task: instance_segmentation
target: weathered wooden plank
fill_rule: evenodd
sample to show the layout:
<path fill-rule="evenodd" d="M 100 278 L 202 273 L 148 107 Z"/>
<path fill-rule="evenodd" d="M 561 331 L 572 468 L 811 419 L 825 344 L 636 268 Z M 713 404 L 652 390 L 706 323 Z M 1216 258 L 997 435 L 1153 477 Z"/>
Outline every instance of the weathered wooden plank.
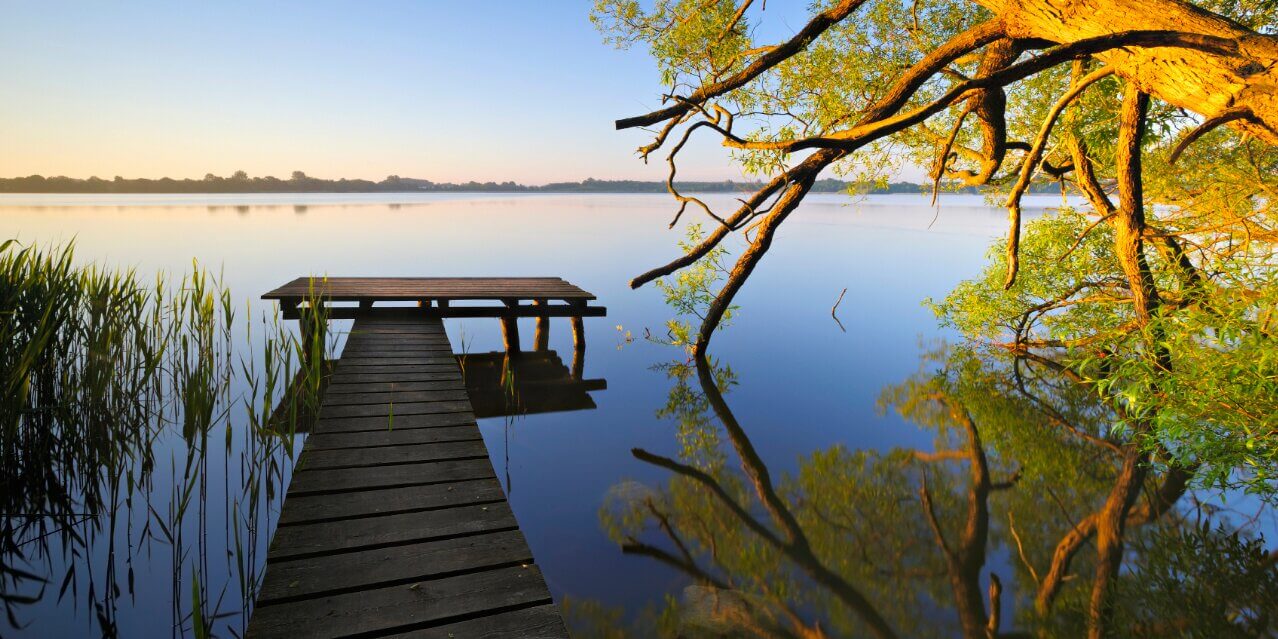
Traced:
<path fill-rule="evenodd" d="M 364 356 L 372 354 L 410 353 L 414 355 L 425 355 L 430 356 L 440 354 L 453 355 L 451 344 L 438 344 L 420 341 L 390 340 L 376 340 L 361 338 L 356 340 L 348 340 L 343 349 L 343 355 L 359 355 Z"/>
<path fill-rule="evenodd" d="M 411 326 L 378 326 L 366 324 L 358 328 L 353 329 L 350 334 L 354 336 L 375 337 L 431 337 L 441 334 L 437 331 L 418 328 Z"/>
<path fill-rule="evenodd" d="M 508 297 L 512 295 L 530 295 L 534 297 L 593 299 L 593 295 L 560 278 L 377 278 L 341 277 L 337 278 L 299 278 L 263 295 L 263 299 L 306 298 L 314 296 L 336 298 L 377 296 L 378 299 L 392 299 L 385 296 L 401 296 L 436 299 L 458 296 L 477 299 Z"/>
<path fill-rule="evenodd" d="M 324 432 L 314 433 L 309 436 L 305 445 L 307 451 L 313 451 L 352 448 L 368 448 L 372 447 L 474 440 L 482 439 L 477 426 L 468 423 L 462 425 L 431 428 L 403 429 L 340 433 Z"/>
<path fill-rule="evenodd" d="M 345 492 L 378 488 L 422 485 L 473 479 L 481 479 L 495 476 L 491 463 L 488 459 L 445 461 L 382 467 L 304 470 L 294 473 L 288 492 L 288 496 Z"/>
<path fill-rule="evenodd" d="M 333 277 L 324 278 L 318 277 L 307 278 L 303 277 L 286 284 L 285 288 L 354 288 L 360 290 L 383 288 L 433 286 L 441 288 L 452 287 L 456 288 L 506 286 L 551 286 L 568 283 L 560 277 L 502 277 L 498 278 L 484 277 Z"/>
<path fill-rule="evenodd" d="M 445 370 L 413 372 L 369 372 L 352 369 L 348 371 L 335 371 L 330 378 L 330 384 L 352 384 L 378 382 L 412 382 L 453 380 L 459 377 L 458 372 Z"/>
<path fill-rule="evenodd" d="M 452 639 L 456 638 L 477 639 L 567 639 L 569 635 L 556 606 L 551 603 L 518 609 L 447 624 L 389 635 L 386 637 L 397 639 Z"/>
<path fill-rule="evenodd" d="M 441 326 L 422 325 L 423 317 L 423 307 L 417 307 L 409 309 L 396 309 L 389 307 L 378 308 L 380 314 L 387 321 L 376 321 L 374 318 L 380 315 L 370 315 L 361 316 L 357 325 L 352 326 L 348 334 L 375 337 L 380 337 L 374 330 L 385 329 L 398 329 L 402 332 L 411 332 L 410 337 L 437 339 L 442 339 L 446 337 L 446 330 Z M 413 316 L 402 322 L 390 321 L 393 317 L 406 316 Z"/>
<path fill-rule="evenodd" d="M 405 357 L 386 357 L 375 355 L 352 354 L 349 359 L 343 358 L 337 362 L 337 368 L 349 369 L 370 366 L 419 366 L 423 365 L 446 366 L 457 363 L 451 353 L 435 353 Z"/>
<path fill-rule="evenodd" d="M 373 339 L 415 339 L 437 343 L 447 340 L 446 332 L 441 328 L 422 326 L 421 322 L 430 318 L 421 317 L 421 308 L 416 308 L 411 311 L 418 316 L 413 318 L 412 322 L 401 323 L 376 323 L 367 321 L 367 316 L 361 316 L 348 333 L 349 337 L 355 337 Z M 390 314 L 394 309 L 380 309 L 379 312 Z"/>
<path fill-rule="evenodd" d="M 342 433 L 325 432 L 310 434 L 305 445 L 308 451 L 354 448 L 366 448 L 384 446 L 477 440 L 482 438 L 478 428 L 470 424 L 429 428 L 386 430 Z"/>
<path fill-rule="evenodd" d="M 391 358 L 395 359 L 416 358 L 453 357 L 451 347 L 444 346 L 424 347 L 417 345 L 361 345 L 348 343 L 343 350 L 343 359 L 350 358 Z"/>
<path fill-rule="evenodd" d="M 320 419 L 326 419 L 350 417 L 365 417 L 386 416 L 393 419 L 388 424 L 388 428 L 394 427 L 393 417 L 422 414 L 470 412 L 471 405 L 464 398 L 459 400 L 447 400 L 435 401 L 357 405 L 322 405 L 320 412 Z"/>
<path fill-rule="evenodd" d="M 415 318 L 411 323 L 400 324 L 387 322 L 381 323 L 367 321 L 367 317 L 361 317 L 359 323 L 346 333 L 352 337 L 366 338 L 372 340 L 417 340 L 437 343 L 447 340 L 446 333 L 442 327 L 419 326 L 424 318 L 420 317 Z M 420 308 L 411 311 L 418 315 L 422 315 Z M 380 331 L 394 331 L 389 333 L 377 333 Z M 388 313 L 392 309 L 380 309 Z"/>
<path fill-rule="evenodd" d="M 456 365 L 456 359 L 450 354 L 436 354 L 425 355 L 391 356 L 353 354 L 348 357 L 344 355 L 337 366 L 344 370 L 355 367 L 382 366 L 429 365 L 437 365 L 441 366 Z"/>
<path fill-rule="evenodd" d="M 314 433 L 377 432 L 391 432 L 415 429 L 474 424 L 476 420 L 472 411 L 465 412 L 449 412 L 429 414 L 359 417 L 351 417 L 319 420 L 313 429 Z"/>
<path fill-rule="evenodd" d="M 458 370 L 455 361 L 450 364 L 413 364 L 391 365 L 344 365 L 339 362 L 335 367 L 334 376 L 352 373 L 391 373 L 396 374 L 419 373 L 448 373 Z"/>
<path fill-rule="evenodd" d="M 427 485 L 368 490 L 348 493 L 316 495 L 290 495 L 287 501 L 288 506 L 282 510 L 279 525 L 283 526 L 434 509 L 504 500 L 504 494 L 496 478 L 470 480 Z"/>
<path fill-rule="evenodd" d="M 389 312 L 386 313 L 361 317 L 361 324 L 365 326 L 375 326 L 396 325 L 405 326 L 417 323 L 415 327 L 424 330 L 434 331 L 441 334 L 446 331 L 440 326 L 420 324 L 421 317 L 420 312 L 423 307 L 419 306 L 386 306 L 381 308 Z M 398 313 L 389 313 L 393 310 Z"/>
<path fill-rule="evenodd" d="M 378 334 L 360 333 L 348 335 L 346 347 L 357 346 L 363 347 L 370 346 L 397 347 L 434 347 L 451 349 L 451 345 L 447 340 L 428 335 L 407 334 L 401 333 Z"/>
<path fill-rule="evenodd" d="M 456 442 L 441 442 L 405 445 L 327 450 L 309 450 L 301 466 L 305 470 L 311 470 L 376 466 L 385 466 L 460 459 L 487 459 L 487 452 L 482 439 Z"/>
<path fill-rule="evenodd" d="M 380 307 L 377 314 L 367 314 L 360 317 L 358 325 L 352 327 L 352 334 L 360 334 L 377 335 L 371 331 L 382 329 L 396 329 L 402 331 L 435 338 L 445 337 L 446 332 L 442 327 L 423 324 L 424 315 L 423 311 L 424 307 L 401 308 L 393 307 Z"/>
<path fill-rule="evenodd" d="M 465 389 L 449 389 L 447 390 L 401 391 L 395 391 L 376 393 L 346 393 L 330 394 L 325 397 L 324 406 L 340 406 L 349 405 L 420 402 L 468 399 Z"/>
<path fill-rule="evenodd" d="M 345 291 L 328 291 L 313 297 L 306 295 L 291 293 L 281 294 L 272 299 L 301 303 L 314 299 L 329 302 L 360 302 L 371 301 L 394 302 L 409 302 L 428 299 L 452 302 L 459 301 L 489 302 L 495 299 L 525 300 L 542 299 L 569 302 L 586 302 L 596 299 L 593 295 L 564 289 L 536 288 L 514 289 L 481 289 L 442 291 L 432 294 L 426 294 L 422 291 L 413 289 Z M 351 307 L 337 307 L 344 310 Z M 390 307 L 399 312 L 400 308 Z"/>
<path fill-rule="evenodd" d="M 343 348 L 343 355 L 361 354 L 368 352 L 407 352 L 433 353 L 444 352 L 452 354 L 451 344 L 421 341 L 385 340 L 371 339 L 363 337 L 349 339 Z"/>
<path fill-rule="evenodd" d="M 344 383 L 330 383 L 325 392 L 325 399 L 332 399 L 335 395 L 353 394 L 421 391 L 465 389 L 465 382 L 454 379 L 449 380 L 423 381 Z"/>
<path fill-rule="evenodd" d="M 372 548 L 498 530 L 515 529 L 517 525 L 508 505 L 503 503 L 468 505 L 430 511 L 402 513 L 356 519 L 278 527 L 268 555 L 268 562 L 347 551 Z"/>
<path fill-rule="evenodd" d="M 350 367 L 376 365 L 448 365 L 451 359 L 455 364 L 456 359 L 451 351 L 420 351 L 404 349 L 391 350 L 367 351 L 353 350 L 349 352 L 344 352 L 339 364 L 345 367 Z"/>
<path fill-rule="evenodd" d="M 388 327 L 409 328 L 442 336 L 446 332 L 443 327 L 422 323 L 422 306 L 410 307 L 401 307 L 387 306 L 379 309 L 382 313 L 365 315 L 360 318 L 360 328 L 383 328 Z"/>
<path fill-rule="evenodd" d="M 254 624 L 250 625 L 248 636 L 331 637 L 372 634 L 396 630 L 404 631 L 427 627 L 492 611 L 550 603 L 550 597 L 539 569 L 531 565 L 496 569 L 438 579 L 263 607 L 255 613 Z"/>
<path fill-rule="evenodd" d="M 268 566 L 258 598 L 258 606 L 401 584 L 409 584 L 459 573 L 532 563 L 532 554 L 519 531 L 502 531 L 484 534 L 274 563 Z"/>
<path fill-rule="evenodd" d="M 539 306 L 520 304 L 509 306 L 463 306 L 450 304 L 442 307 L 426 307 L 414 310 L 419 315 L 426 318 L 531 317 L 565 317 L 574 319 L 574 328 L 577 328 L 575 318 L 606 316 L 608 310 L 604 307 L 568 304 L 551 304 Z M 377 308 L 363 309 L 348 307 L 330 307 L 325 309 L 328 319 L 356 319 L 388 312 L 401 314 L 402 308 Z M 285 309 L 282 315 L 284 319 L 298 319 L 301 313 L 295 309 Z M 528 299 L 522 296 L 514 299 Z"/>

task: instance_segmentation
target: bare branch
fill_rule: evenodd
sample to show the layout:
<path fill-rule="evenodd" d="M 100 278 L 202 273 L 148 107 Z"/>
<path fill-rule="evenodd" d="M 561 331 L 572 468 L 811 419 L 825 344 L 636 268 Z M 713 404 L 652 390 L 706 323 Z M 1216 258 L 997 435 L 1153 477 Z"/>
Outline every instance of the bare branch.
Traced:
<path fill-rule="evenodd" d="M 1202 136 L 1220 126 L 1236 120 L 1249 119 L 1258 122 L 1248 107 L 1244 106 L 1227 109 L 1213 117 L 1208 118 L 1184 136 L 1175 146 L 1169 156 L 1169 164 L 1174 165 L 1187 147 Z"/>
<path fill-rule="evenodd" d="M 711 251 L 727 234 L 754 217 L 765 201 L 798 176 L 814 171 L 818 172 L 839 157 L 839 153 L 832 151 L 826 151 L 813 154 L 798 165 L 772 179 L 741 205 L 738 210 L 724 220 L 727 225 L 719 225 L 700 243 L 688 252 L 663 266 L 655 268 L 632 279 L 630 283 L 631 288 L 637 288 L 651 281 L 674 272 L 693 263 Z"/>
<path fill-rule="evenodd" d="M 673 118 L 681 117 L 690 110 L 689 104 L 699 104 L 745 85 L 763 73 L 798 53 L 831 27 L 845 18 L 861 5 L 865 0 L 843 0 L 835 6 L 815 16 L 791 39 L 769 50 L 737 73 L 727 78 L 699 88 L 671 106 L 638 116 L 617 120 L 615 124 L 618 130 L 642 126 L 649 126 Z"/>
<path fill-rule="evenodd" d="M 1099 80 L 1114 74 L 1114 67 L 1107 66 L 1096 70 L 1074 83 L 1070 90 L 1060 97 L 1049 111 L 1022 165 L 1018 180 L 1011 190 L 1005 205 L 1008 209 L 1010 226 L 1006 251 L 1007 273 L 1004 284 L 1004 289 L 1009 289 L 1014 284 L 1019 266 L 1019 241 L 1021 226 L 1021 199 L 1031 182 L 1034 172 L 1042 157 L 1043 150 L 1059 115 L 1069 104 L 1089 86 Z"/>

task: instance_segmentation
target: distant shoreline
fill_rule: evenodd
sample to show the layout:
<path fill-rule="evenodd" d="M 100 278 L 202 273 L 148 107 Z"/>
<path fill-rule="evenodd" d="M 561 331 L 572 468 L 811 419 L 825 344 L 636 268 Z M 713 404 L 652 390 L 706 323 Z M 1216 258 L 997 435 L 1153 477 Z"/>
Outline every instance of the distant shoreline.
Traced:
<path fill-rule="evenodd" d="M 346 179 L 330 180 L 309 177 L 299 172 L 287 181 L 269 176 L 251 178 L 241 173 L 228 178 L 209 175 L 200 180 L 163 178 L 154 180 L 117 178 L 106 180 L 94 177 L 86 179 L 34 176 L 0 179 L 0 193 L 11 194 L 221 194 L 310 193 L 346 194 L 365 193 L 605 193 L 624 194 L 667 193 L 666 183 L 657 181 L 599 180 L 591 178 L 578 182 L 560 182 L 541 185 L 526 185 L 513 182 L 497 182 L 436 183 L 428 180 L 391 176 L 379 182 Z M 853 192 L 866 194 L 923 193 L 931 191 L 931 185 L 903 182 L 868 185 L 825 178 L 814 183 L 811 193 L 844 193 Z M 753 193 L 765 185 L 761 182 L 709 181 L 690 181 L 675 184 L 682 193 Z M 1035 184 L 1031 191 L 1059 193 L 1059 186 L 1054 183 Z M 980 193 L 978 188 L 946 185 L 943 192 Z"/>

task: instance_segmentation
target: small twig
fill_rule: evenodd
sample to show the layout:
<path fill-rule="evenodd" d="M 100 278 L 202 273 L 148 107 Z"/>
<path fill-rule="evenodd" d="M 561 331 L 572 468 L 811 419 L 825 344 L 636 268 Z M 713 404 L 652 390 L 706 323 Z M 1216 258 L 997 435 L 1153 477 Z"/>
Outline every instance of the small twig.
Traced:
<path fill-rule="evenodd" d="M 1083 241 L 1090 232 L 1102 223 L 1114 217 L 1115 213 L 1109 213 L 1092 222 L 1079 236 L 1064 254 L 1057 258 L 1056 262 L 1059 263 L 1068 257 Z"/>
<path fill-rule="evenodd" d="M 831 315 L 837 319 L 836 312 L 837 314 L 837 309 L 840 304 L 846 293 L 847 289 L 848 288 L 844 287 L 841 292 L 831 310 Z"/>
<path fill-rule="evenodd" d="M 1013 514 L 1011 510 L 1008 511 L 1009 523 L 1009 529 L 1017 547 L 1019 556 L 1022 562 L 1028 570 L 1035 583 L 1036 587 L 1041 585 L 1041 580 L 1037 572 L 1026 556 L 1020 537 L 1015 528 Z"/>
<path fill-rule="evenodd" d="M 837 316 L 837 310 L 848 288 L 844 287 L 838 297 L 835 303 L 831 309 L 831 315 L 834 320 L 841 330 L 842 332 L 847 333 L 846 329 Z"/>

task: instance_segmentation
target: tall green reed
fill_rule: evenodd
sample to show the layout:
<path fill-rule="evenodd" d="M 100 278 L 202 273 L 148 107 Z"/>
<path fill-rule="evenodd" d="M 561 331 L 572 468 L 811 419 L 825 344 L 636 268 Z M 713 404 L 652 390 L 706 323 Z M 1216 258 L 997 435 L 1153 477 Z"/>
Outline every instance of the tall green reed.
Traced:
<path fill-rule="evenodd" d="M 146 283 L 135 271 L 76 265 L 73 246 L 45 249 L 0 243 L 0 386 L 4 391 L 0 404 L 0 597 L 10 626 L 23 626 L 22 611 L 51 595 L 77 597 L 84 583 L 102 634 L 115 634 L 113 611 L 123 583 L 132 594 L 134 547 L 157 539 L 171 550 L 174 626 L 184 633 L 207 634 L 236 614 L 221 608 L 231 587 L 240 608 L 246 611 L 260 582 L 263 550 L 269 540 L 271 505 L 279 500 L 292 465 L 300 423 L 317 412 L 329 344 L 321 340 L 311 354 L 277 314 L 261 315 L 260 333 L 236 326 L 238 307 L 222 280 L 197 264 L 173 283 L 161 275 Z M 221 497 L 234 584 L 210 584 L 210 490 Z M 126 577 L 117 576 L 117 535 L 127 540 Z M 169 450 L 169 460 L 157 459 L 158 450 Z M 222 473 L 209 472 L 220 457 Z M 94 550 L 105 544 L 105 560 Z M 234 348 L 242 333 L 245 349 Z"/>

